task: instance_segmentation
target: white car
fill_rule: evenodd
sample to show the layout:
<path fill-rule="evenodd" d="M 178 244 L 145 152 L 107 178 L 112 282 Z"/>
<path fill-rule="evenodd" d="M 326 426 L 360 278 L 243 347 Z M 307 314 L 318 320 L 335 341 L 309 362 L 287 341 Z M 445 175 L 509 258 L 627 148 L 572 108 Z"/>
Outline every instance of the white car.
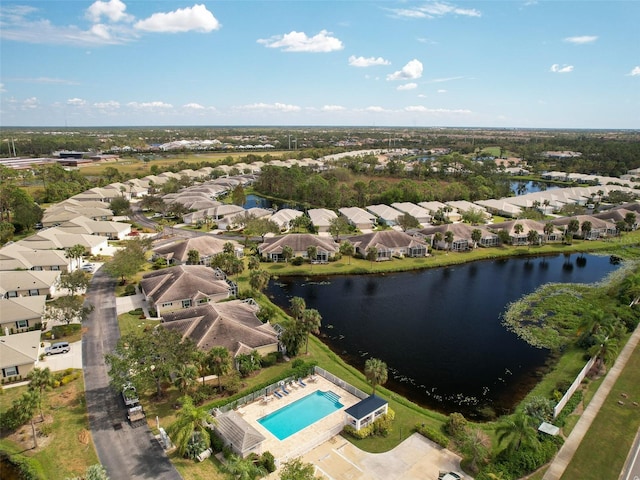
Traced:
<path fill-rule="evenodd" d="M 93 273 L 94 271 L 94 265 L 92 264 L 86 264 L 81 267 L 83 271 L 89 273 Z"/>
<path fill-rule="evenodd" d="M 438 480 L 462 480 L 463 478 L 460 474 L 453 472 L 440 472 L 439 477 L 438 475 Z"/>

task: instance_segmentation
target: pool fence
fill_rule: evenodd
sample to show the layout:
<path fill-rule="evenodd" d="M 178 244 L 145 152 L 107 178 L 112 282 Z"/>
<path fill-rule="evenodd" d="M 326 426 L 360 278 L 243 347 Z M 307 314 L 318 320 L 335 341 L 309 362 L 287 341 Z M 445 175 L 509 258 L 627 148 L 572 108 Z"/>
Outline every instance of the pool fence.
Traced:
<path fill-rule="evenodd" d="M 366 398 L 370 396 L 340 378 L 321 368 L 322 367 L 315 366 L 314 370 L 315 374 L 317 374 L 321 376 L 330 382 L 353 395 L 361 400 Z"/>

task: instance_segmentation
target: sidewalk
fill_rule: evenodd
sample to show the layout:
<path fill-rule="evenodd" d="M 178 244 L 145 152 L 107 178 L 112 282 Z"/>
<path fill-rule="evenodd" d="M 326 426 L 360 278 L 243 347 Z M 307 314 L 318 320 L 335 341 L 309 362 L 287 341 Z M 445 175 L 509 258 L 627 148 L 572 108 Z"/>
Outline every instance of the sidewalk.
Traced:
<path fill-rule="evenodd" d="M 640 325 L 634 332 L 618 357 L 616 361 L 607 374 L 604 380 L 569 436 L 551 464 L 542 480 L 556 480 L 560 479 L 572 459 L 584 436 L 588 430 L 619 376 L 636 347 L 640 341 Z"/>
<path fill-rule="evenodd" d="M 134 295 L 116 298 L 116 307 L 118 315 L 140 308 L 144 311 L 143 312 L 147 318 L 151 318 L 147 304 L 142 294 L 139 293 Z"/>

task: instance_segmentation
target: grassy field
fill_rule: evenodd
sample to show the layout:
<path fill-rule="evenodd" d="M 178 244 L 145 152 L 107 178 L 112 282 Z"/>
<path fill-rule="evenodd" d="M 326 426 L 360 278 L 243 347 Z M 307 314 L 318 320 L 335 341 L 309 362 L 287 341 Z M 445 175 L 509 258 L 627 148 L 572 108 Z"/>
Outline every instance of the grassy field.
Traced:
<path fill-rule="evenodd" d="M 0 449 L 10 455 L 20 455 L 37 461 L 47 480 L 62 480 L 83 474 L 88 466 L 99 463 L 91 437 L 86 409 L 83 378 L 80 374 L 79 378 L 65 385 L 46 392 L 43 404 L 44 422 L 40 422 L 40 415 L 35 415 L 36 428 L 39 432 L 45 425 L 50 431 L 47 436 L 38 436 L 38 448 L 34 449 L 30 424 L 20 427 L 14 434 L 0 438 Z M 0 397 L 0 412 L 5 412 L 11 405 L 14 400 L 20 397 L 27 387 L 21 386 L 2 390 Z"/>
<path fill-rule="evenodd" d="M 614 479 L 618 478 L 640 423 L 640 408 L 632 403 L 640 401 L 640 345 L 635 350 L 592 424 L 580 445 L 567 469 L 561 479 L 568 480 L 578 479 L 585 480 L 591 480 Z"/>

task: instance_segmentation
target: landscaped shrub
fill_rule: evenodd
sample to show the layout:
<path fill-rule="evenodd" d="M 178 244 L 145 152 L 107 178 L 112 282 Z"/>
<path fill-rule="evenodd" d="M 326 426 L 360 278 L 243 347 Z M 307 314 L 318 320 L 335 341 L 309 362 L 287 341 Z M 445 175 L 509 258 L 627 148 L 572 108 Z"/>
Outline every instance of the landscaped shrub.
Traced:
<path fill-rule="evenodd" d="M 515 478 L 520 478 L 532 472 L 552 459 L 557 452 L 563 441 L 561 437 L 556 437 L 544 434 L 540 434 L 539 438 L 540 440 L 539 444 L 534 446 L 524 446 L 517 450 L 511 450 L 505 449 L 499 453 L 496 459 L 496 464 L 500 465 Z"/>
<path fill-rule="evenodd" d="M 444 427 L 446 432 L 452 437 L 456 439 L 461 439 L 467 431 L 468 423 L 464 416 L 460 413 L 455 412 L 450 414 L 446 423 Z"/>
<path fill-rule="evenodd" d="M 448 447 L 449 442 L 449 438 L 444 434 L 439 431 L 424 424 L 415 426 L 416 431 L 425 437 L 439 445 L 444 448 Z"/>
<path fill-rule="evenodd" d="M 393 421 L 395 417 L 395 412 L 389 408 L 387 414 L 383 415 L 374 421 L 373 426 L 373 434 L 376 435 L 386 437 L 391 433 Z"/>
<path fill-rule="evenodd" d="M 583 390 L 577 390 L 571 397 L 554 421 L 555 426 L 563 427 L 565 423 L 568 416 L 573 412 L 583 399 Z"/>
<path fill-rule="evenodd" d="M 59 325 L 52 327 L 51 331 L 53 336 L 57 339 L 73 335 L 79 333 L 81 329 L 81 325 L 76 323 L 65 325 Z"/>
<path fill-rule="evenodd" d="M 137 293 L 136 286 L 132 284 L 127 284 L 124 291 L 124 296 L 131 296 L 136 294 Z"/>
<path fill-rule="evenodd" d="M 299 266 L 303 264 L 304 262 L 304 258 L 300 256 L 297 256 L 291 260 L 291 264 L 295 266 Z"/>
<path fill-rule="evenodd" d="M 216 395 L 218 390 L 215 386 L 207 384 L 204 385 L 200 384 L 198 388 L 193 392 L 191 396 L 195 405 L 200 405 L 210 398 Z"/>
<path fill-rule="evenodd" d="M 204 440 L 201 436 L 199 432 L 196 432 L 188 444 L 183 457 L 195 460 L 199 454 L 208 449 Z"/>
<path fill-rule="evenodd" d="M 261 358 L 261 364 L 263 368 L 269 367 L 274 365 L 277 363 L 278 359 L 278 352 L 272 352 L 267 355 Z"/>
<path fill-rule="evenodd" d="M 208 430 L 208 431 L 210 438 L 210 447 L 214 453 L 218 453 L 222 451 L 224 447 L 224 442 L 214 431 L 210 430 Z"/>
<path fill-rule="evenodd" d="M 543 397 L 538 396 L 533 398 L 524 405 L 524 411 L 527 415 L 536 419 L 540 423 L 552 420 L 554 411 L 554 405 L 552 401 Z"/>
<path fill-rule="evenodd" d="M 276 470 L 275 459 L 272 453 L 268 451 L 264 451 L 259 460 L 259 464 L 266 469 L 268 473 L 272 473 Z"/>
<path fill-rule="evenodd" d="M 371 424 L 366 427 L 361 428 L 360 430 L 356 430 L 353 426 L 349 425 L 345 425 L 343 429 L 343 433 L 344 433 L 358 439 L 363 439 L 369 437 L 373 432 L 373 424 Z"/>

